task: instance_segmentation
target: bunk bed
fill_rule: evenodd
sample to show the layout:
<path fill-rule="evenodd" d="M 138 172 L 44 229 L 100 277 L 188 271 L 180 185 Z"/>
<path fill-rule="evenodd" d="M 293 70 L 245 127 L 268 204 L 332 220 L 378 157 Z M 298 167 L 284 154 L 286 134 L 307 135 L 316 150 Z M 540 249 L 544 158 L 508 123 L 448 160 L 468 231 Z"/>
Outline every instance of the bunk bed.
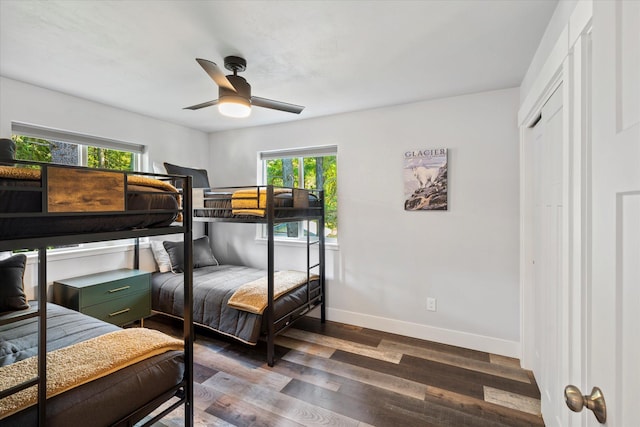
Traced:
<path fill-rule="evenodd" d="M 320 307 L 321 322 L 325 322 L 325 256 L 323 191 L 266 186 L 234 187 L 193 190 L 201 194 L 194 195 L 193 220 L 205 223 L 205 235 L 209 237 L 209 222 L 230 222 L 266 225 L 267 239 L 267 270 L 235 265 L 219 265 L 210 252 L 209 241 L 204 239 L 202 245 L 194 244 L 194 257 L 206 260 L 193 271 L 194 323 L 249 344 L 256 344 L 260 338 L 267 342 L 267 364 L 273 366 L 275 359 L 275 336 L 315 308 Z M 310 223 L 316 223 L 315 237 L 308 232 L 306 242 L 307 271 L 275 271 L 274 260 L 274 225 L 295 221 L 307 221 L 307 230 L 311 230 Z M 180 264 L 179 256 L 170 257 L 173 271 L 155 272 L 152 278 L 152 308 L 155 312 L 180 318 L 181 279 L 173 273 Z M 162 242 L 171 255 L 171 242 Z M 199 254 L 198 246 L 203 247 L 204 255 Z M 317 256 L 311 249 L 317 246 Z"/>
<path fill-rule="evenodd" d="M 21 161 L 0 157 L 0 251 L 38 250 L 38 283 L 36 301 L 26 301 L 26 297 L 7 299 L 9 305 L 0 310 L 0 381 L 0 425 L 83 425 L 91 418 L 92 425 L 132 425 L 138 422 L 150 425 L 183 404 L 185 426 L 193 425 L 193 367 L 192 268 L 186 267 L 183 276 L 183 340 L 175 340 L 159 332 L 141 328 L 120 328 L 47 301 L 47 248 L 54 246 L 135 238 L 134 267 L 139 266 L 139 238 L 171 234 L 182 234 L 184 259 L 190 266 L 192 258 L 191 177 L 101 170 Z M 96 372 L 86 373 L 80 368 L 96 363 Z M 181 180 L 182 194 L 171 184 Z M 13 255 L 10 264 L 24 255 Z"/>

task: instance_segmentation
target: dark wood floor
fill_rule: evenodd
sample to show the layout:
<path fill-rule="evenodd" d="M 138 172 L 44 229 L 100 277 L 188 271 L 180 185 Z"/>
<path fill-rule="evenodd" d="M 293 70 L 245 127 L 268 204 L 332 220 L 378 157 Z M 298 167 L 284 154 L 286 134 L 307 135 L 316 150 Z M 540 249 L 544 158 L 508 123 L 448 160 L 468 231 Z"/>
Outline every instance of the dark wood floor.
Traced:
<path fill-rule="evenodd" d="M 520 369 L 518 360 L 465 349 L 332 322 L 321 325 L 318 319 L 304 318 L 277 340 L 277 363 L 272 369 L 267 366 L 265 360 L 266 348 L 263 344 L 255 347 L 247 346 L 199 329 L 194 347 L 194 366 L 195 426 L 380 426 L 541 426 L 539 391 L 531 372 Z M 145 321 L 145 327 L 158 329 L 176 336 L 181 336 L 181 323 L 157 315 Z M 180 408 L 155 425 L 171 427 L 183 425 L 182 412 Z"/>

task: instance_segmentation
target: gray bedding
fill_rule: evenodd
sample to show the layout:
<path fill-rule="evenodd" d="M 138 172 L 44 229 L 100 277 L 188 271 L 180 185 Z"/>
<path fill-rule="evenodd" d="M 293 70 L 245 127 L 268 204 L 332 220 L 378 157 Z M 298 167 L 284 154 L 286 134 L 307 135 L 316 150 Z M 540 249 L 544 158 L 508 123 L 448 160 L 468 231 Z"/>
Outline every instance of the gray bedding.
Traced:
<path fill-rule="evenodd" d="M 49 399 L 47 403 L 47 426 L 58 426 L 85 425 L 89 419 L 92 426 L 111 425 L 181 382 L 184 374 L 184 360 L 182 351 L 170 351 L 143 361 Z M 120 328 L 74 311 L 49 303 L 47 307 L 47 350 L 52 351 Z M 0 366 L 4 366 L 37 354 L 37 320 L 36 318 L 0 327 Z M 0 426 L 27 426 L 36 425 L 36 405 L 1 420 Z M 37 307 L 37 303 L 31 302 L 32 307 Z"/>
<path fill-rule="evenodd" d="M 97 319 L 82 315 L 79 313 L 54 304 L 48 304 L 47 321 L 48 325 L 47 344 L 47 351 L 52 351 L 119 329 L 117 326 L 103 322 Z M 0 326 L 0 366 L 8 365 L 32 356 L 37 356 L 38 348 L 37 319 L 33 318 L 19 323 Z M 37 308 L 37 302 L 30 301 L 32 309 Z M 14 312 L 14 314 L 22 314 L 22 312 Z"/>
<path fill-rule="evenodd" d="M 220 265 L 197 268 L 193 270 L 193 317 L 194 323 L 235 338 L 249 344 L 256 344 L 266 327 L 263 316 L 241 311 L 227 306 L 227 302 L 237 288 L 242 285 L 266 275 L 266 271 L 244 266 Z M 183 318 L 183 274 L 165 273 L 156 272 L 152 277 L 152 310 L 174 316 Z M 277 299 L 274 308 L 276 320 L 284 316 L 307 301 L 307 286 L 302 286 Z M 311 298 L 316 297 L 320 291 L 319 281 L 311 281 Z M 287 323 L 286 317 L 280 323 Z"/>

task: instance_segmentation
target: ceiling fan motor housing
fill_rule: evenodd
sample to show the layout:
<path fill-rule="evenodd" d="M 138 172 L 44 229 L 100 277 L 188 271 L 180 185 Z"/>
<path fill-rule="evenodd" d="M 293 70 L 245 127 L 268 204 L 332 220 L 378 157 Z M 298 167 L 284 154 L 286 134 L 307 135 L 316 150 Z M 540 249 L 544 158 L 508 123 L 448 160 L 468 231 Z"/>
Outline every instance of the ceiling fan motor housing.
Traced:
<path fill-rule="evenodd" d="M 235 75 L 228 75 L 227 78 L 236 90 L 236 92 L 225 88 L 221 86 L 219 88 L 219 101 L 225 102 L 223 101 L 226 100 L 231 102 L 246 103 L 250 104 L 251 94 L 251 85 L 242 77 Z"/>

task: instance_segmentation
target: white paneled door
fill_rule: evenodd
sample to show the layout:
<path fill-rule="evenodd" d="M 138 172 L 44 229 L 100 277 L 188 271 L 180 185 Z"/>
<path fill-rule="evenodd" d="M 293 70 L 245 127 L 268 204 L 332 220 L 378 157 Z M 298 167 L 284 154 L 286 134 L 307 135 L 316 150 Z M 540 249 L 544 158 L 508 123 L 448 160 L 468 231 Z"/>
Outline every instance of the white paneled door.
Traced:
<path fill-rule="evenodd" d="M 607 426 L 639 426 L 640 378 L 640 0 L 609 0 L 593 2 L 592 56 L 593 60 L 591 188 L 591 251 L 590 268 L 591 274 L 587 305 L 587 327 L 588 345 L 586 350 L 587 370 L 586 390 L 580 390 L 587 395 L 595 385 L 602 390 L 607 406 Z M 592 414 L 586 414 L 588 426 L 600 425 Z"/>
<path fill-rule="evenodd" d="M 532 152 L 533 190 L 532 234 L 533 251 L 532 274 L 535 318 L 540 320 L 535 328 L 534 345 L 534 369 L 541 391 L 542 414 L 553 414 L 554 421 L 547 420 L 549 425 L 564 425 L 562 418 L 566 415 L 562 405 L 563 376 L 561 360 L 563 333 L 562 323 L 563 313 L 566 309 L 563 304 L 563 265 L 562 261 L 564 228 L 563 219 L 563 169 L 562 154 L 564 129 L 563 108 L 563 86 L 560 85 L 542 108 L 540 121 L 535 125 Z"/>

